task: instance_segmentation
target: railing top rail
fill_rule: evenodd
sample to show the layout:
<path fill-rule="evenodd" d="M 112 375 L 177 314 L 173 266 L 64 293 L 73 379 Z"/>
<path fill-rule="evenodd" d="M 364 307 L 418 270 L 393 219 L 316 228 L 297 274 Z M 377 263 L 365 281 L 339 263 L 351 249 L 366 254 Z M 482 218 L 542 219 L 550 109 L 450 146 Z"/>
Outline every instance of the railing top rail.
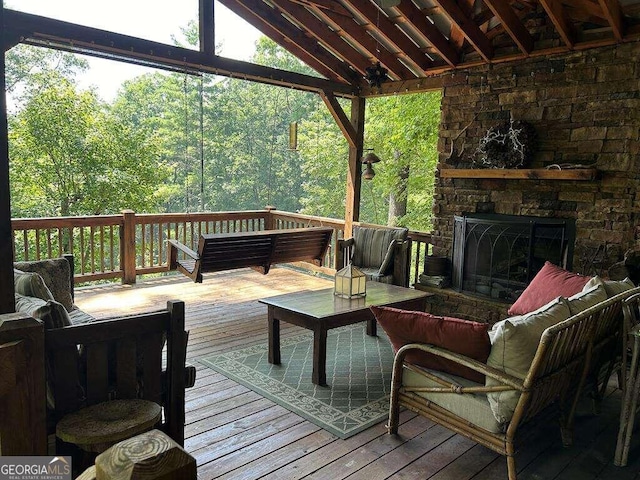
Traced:
<path fill-rule="evenodd" d="M 295 220 L 302 222 L 318 222 L 324 225 L 329 226 L 336 226 L 343 227 L 345 223 L 344 220 L 335 219 L 327 217 L 316 216 L 296 213 L 286 212 L 271 211 L 270 214 L 274 219 Z"/>
<path fill-rule="evenodd" d="M 123 221 L 122 215 L 98 215 L 96 216 L 55 217 L 30 218 L 22 219 L 12 219 L 11 224 L 13 230 L 41 229 L 67 227 L 96 226 L 121 225 Z"/>
<path fill-rule="evenodd" d="M 167 223 L 180 222 L 203 221 L 237 220 L 263 218 L 267 218 L 270 213 L 266 210 L 258 210 L 254 211 L 203 212 L 183 213 L 142 214 L 136 213 L 136 223 Z"/>

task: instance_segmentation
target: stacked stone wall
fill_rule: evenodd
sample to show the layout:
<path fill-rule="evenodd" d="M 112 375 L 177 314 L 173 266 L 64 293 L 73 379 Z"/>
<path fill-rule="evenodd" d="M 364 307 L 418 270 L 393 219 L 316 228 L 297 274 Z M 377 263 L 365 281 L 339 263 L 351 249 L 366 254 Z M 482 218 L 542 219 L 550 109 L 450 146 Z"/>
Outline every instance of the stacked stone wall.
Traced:
<path fill-rule="evenodd" d="M 445 75 L 439 136 L 439 163 L 435 186 L 433 239 L 435 255 L 451 256 L 454 215 L 479 212 L 546 217 L 574 218 L 576 222 L 576 242 L 572 270 L 582 273 L 606 275 L 608 267 L 621 260 L 627 250 L 640 247 L 640 82 L 640 41 L 549 57 L 480 67 Z M 590 181 L 553 180 L 460 179 L 439 177 L 441 169 L 471 167 L 480 141 L 489 128 L 510 120 L 528 122 L 535 127 L 537 138 L 536 150 L 528 168 L 541 168 L 565 164 L 588 166 L 598 170 L 598 179 Z"/>

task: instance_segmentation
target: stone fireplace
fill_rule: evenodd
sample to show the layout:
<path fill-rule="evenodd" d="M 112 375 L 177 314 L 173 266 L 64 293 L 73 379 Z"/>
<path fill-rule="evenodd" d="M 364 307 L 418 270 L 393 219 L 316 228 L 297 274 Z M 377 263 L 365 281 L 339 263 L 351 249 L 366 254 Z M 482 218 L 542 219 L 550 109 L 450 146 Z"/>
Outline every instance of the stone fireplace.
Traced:
<path fill-rule="evenodd" d="M 453 288 L 457 291 L 505 302 L 513 303 L 547 260 L 568 270 L 572 268 L 573 250 L 575 234 L 575 221 L 571 219 L 559 219 L 539 217 L 492 214 L 472 214 L 454 217 L 454 231 L 451 275 Z"/>
<path fill-rule="evenodd" d="M 454 244 L 457 217 L 501 215 L 572 222 L 576 240 L 563 247 L 553 248 L 527 266 L 517 265 L 518 278 L 509 280 L 516 290 L 526 283 L 543 257 L 555 255 L 558 262 L 579 273 L 607 276 L 611 266 L 621 261 L 628 250 L 640 248 L 640 178 L 640 41 L 585 51 L 577 51 L 546 58 L 533 58 L 516 63 L 497 63 L 444 75 L 438 150 L 439 154 L 434 190 L 432 239 L 433 255 L 453 259 L 459 252 Z M 524 168 L 532 169 L 533 175 L 510 175 L 513 171 L 503 171 L 505 175 L 486 175 L 472 164 L 481 140 L 489 129 L 511 120 L 528 122 L 535 128 L 537 139 L 532 159 Z M 474 318 L 481 321 L 493 322 L 506 317 L 506 306 L 510 300 L 490 299 L 493 288 L 490 284 L 489 296 L 478 298 L 478 288 L 465 289 L 463 272 L 459 288 L 436 290 L 430 309 L 433 313 Z M 556 172 L 577 167 L 594 169 L 595 176 L 576 179 Z M 495 269 L 477 275 L 488 276 L 489 284 L 498 273 Z M 455 169 L 472 173 L 456 175 Z"/>

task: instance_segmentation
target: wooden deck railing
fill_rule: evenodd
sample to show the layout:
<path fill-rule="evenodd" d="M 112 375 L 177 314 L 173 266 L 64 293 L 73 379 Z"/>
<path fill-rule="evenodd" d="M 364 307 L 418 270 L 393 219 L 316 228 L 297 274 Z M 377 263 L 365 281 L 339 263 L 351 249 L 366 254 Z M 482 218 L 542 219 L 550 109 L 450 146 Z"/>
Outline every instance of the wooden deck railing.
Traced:
<path fill-rule="evenodd" d="M 167 268 L 167 239 L 176 239 L 192 248 L 196 247 L 201 233 L 220 233 L 319 226 L 330 226 L 335 230 L 323 267 L 319 270 L 329 274 L 335 267 L 336 241 L 344 235 L 344 220 L 278 211 L 270 207 L 264 210 L 250 211 L 200 213 L 137 214 L 127 209 L 119 215 L 18 219 L 12 220 L 14 244 L 14 256 L 16 260 L 36 260 L 59 257 L 64 253 L 73 253 L 76 260 L 75 278 L 77 283 L 106 279 L 121 278 L 124 283 L 135 283 L 137 275 L 165 272 Z M 430 248 L 430 233 L 410 231 L 413 248 L 412 256 L 411 283 L 416 282 Z"/>

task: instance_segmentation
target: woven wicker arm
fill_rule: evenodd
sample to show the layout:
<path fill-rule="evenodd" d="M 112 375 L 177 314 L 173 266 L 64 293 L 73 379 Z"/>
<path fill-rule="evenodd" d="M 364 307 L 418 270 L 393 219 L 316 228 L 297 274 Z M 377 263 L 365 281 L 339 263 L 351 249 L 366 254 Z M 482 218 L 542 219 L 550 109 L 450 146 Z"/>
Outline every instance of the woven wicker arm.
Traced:
<path fill-rule="evenodd" d="M 525 391 L 523 380 L 464 355 L 456 353 L 434 345 L 413 343 L 403 346 L 396 354 L 394 361 L 394 375 L 397 367 L 399 375 L 407 353 L 411 350 L 420 350 L 454 362 L 474 370 L 498 381 L 502 385 L 489 386 L 467 387 L 463 387 L 457 384 L 448 382 L 436 375 L 431 374 L 423 369 L 419 368 L 407 363 L 407 367 L 444 386 L 451 386 L 451 388 L 413 388 L 405 386 L 405 390 L 429 392 L 458 393 L 483 393 L 512 390 L 516 390 L 521 392 Z"/>

